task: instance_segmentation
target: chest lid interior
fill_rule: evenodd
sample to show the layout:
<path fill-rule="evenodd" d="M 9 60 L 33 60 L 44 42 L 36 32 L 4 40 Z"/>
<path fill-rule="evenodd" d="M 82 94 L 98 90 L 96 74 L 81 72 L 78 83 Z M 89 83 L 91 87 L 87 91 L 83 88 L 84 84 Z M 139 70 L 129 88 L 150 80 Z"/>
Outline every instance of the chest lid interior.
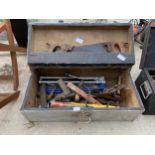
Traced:
<path fill-rule="evenodd" d="M 113 24 L 77 23 L 55 23 L 57 24 L 51 23 L 52 24 L 46 23 L 31 23 L 29 26 L 28 52 L 28 64 L 31 65 L 45 64 L 46 65 L 106 65 L 121 65 L 125 64 L 131 66 L 135 63 L 134 49 L 133 40 L 133 32 L 131 24 L 127 23 L 123 24 Z"/>
<path fill-rule="evenodd" d="M 149 26 L 146 31 L 145 34 L 144 45 L 141 58 L 140 69 L 149 68 L 155 68 L 155 26 Z"/>

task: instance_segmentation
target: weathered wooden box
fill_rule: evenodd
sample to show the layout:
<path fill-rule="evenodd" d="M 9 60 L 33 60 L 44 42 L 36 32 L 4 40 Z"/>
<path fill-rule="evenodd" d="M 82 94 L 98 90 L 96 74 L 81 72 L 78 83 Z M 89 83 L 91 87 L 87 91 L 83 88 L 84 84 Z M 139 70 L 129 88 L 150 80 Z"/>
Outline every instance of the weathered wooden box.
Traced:
<path fill-rule="evenodd" d="M 144 114 L 155 114 L 155 59 L 154 61 L 155 55 L 155 27 L 153 26 L 149 26 L 151 27 L 148 27 L 146 32 L 145 35 L 144 47 L 143 48 L 141 60 L 140 67 L 142 70 L 138 77 L 137 78 L 135 82 L 136 86 L 140 96 L 145 108 L 145 110 Z"/>
<path fill-rule="evenodd" d="M 21 111 L 26 118 L 31 121 L 88 121 L 119 120 L 123 121 L 130 120 L 134 120 L 138 115 L 142 113 L 144 109 L 131 78 L 130 74 L 130 70 L 135 61 L 133 43 L 133 35 L 132 28 L 130 24 L 66 24 L 45 24 L 35 23 L 30 25 L 29 31 L 28 52 L 28 63 L 30 67 L 32 74 L 29 80 L 26 92 L 22 106 Z M 36 106 L 36 97 L 39 89 L 38 86 L 38 81 L 41 76 L 62 76 L 66 73 L 72 74 L 78 76 L 88 76 L 93 77 L 100 76 L 104 76 L 107 82 L 107 86 L 111 86 L 117 83 L 119 74 L 123 77 L 121 82 L 126 85 L 130 89 L 121 90 L 122 103 L 126 105 L 125 107 L 115 108 L 104 108 L 98 109 L 85 107 L 78 109 L 79 110 L 70 107 L 64 108 L 40 108 Z M 49 43 L 59 44 L 63 43 L 70 44 L 74 46 L 86 45 L 89 44 L 99 43 L 101 42 L 127 42 L 129 46 L 128 50 L 120 53 L 103 53 L 103 55 L 93 52 L 92 55 L 87 55 L 87 52 L 79 56 L 78 53 L 72 55 L 72 53 L 50 53 L 47 49 L 46 44 Z"/>

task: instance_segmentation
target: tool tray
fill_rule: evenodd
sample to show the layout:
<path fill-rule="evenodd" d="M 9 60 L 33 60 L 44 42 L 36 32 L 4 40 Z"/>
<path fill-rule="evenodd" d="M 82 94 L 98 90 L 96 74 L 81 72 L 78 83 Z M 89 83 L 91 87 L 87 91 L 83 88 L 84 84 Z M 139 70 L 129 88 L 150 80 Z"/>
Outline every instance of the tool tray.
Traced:
<path fill-rule="evenodd" d="M 33 121 L 84 121 L 95 120 L 99 121 L 104 120 L 134 120 L 137 116 L 143 112 L 143 107 L 138 96 L 133 83 L 128 69 L 124 69 L 100 68 L 96 67 L 86 68 L 77 67 L 65 68 L 64 67 L 60 68 L 50 67 L 51 68 L 41 67 L 33 71 L 29 81 L 28 82 L 26 93 L 23 104 L 21 108 L 21 111 L 25 116 L 28 120 Z M 122 90 L 121 93 L 121 97 L 123 98 L 122 103 L 125 107 L 115 108 L 97 108 L 81 107 L 81 108 L 77 110 L 78 109 L 70 107 L 60 108 L 42 108 L 37 106 L 39 102 L 36 96 L 37 96 L 39 88 L 39 86 L 38 82 L 40 78 L 40 76 L 63 76 L 66 72 L 72 74 L 74 74 L 78 76 L 88 76 L 92 77 L 97 76 L 104 76 L 108 87 L 113 85 L 117 83 L 118 77 L 120 74 L 123 78 L 123 79 L 122 83 L 126 85 L 129 89 Z"/>
<path fill-rule="evenodd" d="M 29 32 L 28 55 L 28 64 L 31 65 L 44 65 L 42 64 L 51 65 L 49 64 L 56 65 L 118 65 L 116 66 L 123 65 L 131 66 L 135 63 L 134 50 L 133 35 L 132 26 L 129 24 L 91 24 L 73 23 L 67 24 L 69 23 L 57 24 L 33 23 L 29 25 Z M 70 47 L 74 47 L 77 49 L 66 53 L 61 47 L 57 52 L 53 52 L 53 49 L 60 46 L 64 46 L 69 45 Z M 100 46 L 105 43 L 113 43 L 113 49 L 110 51 L 103 50 Z M 82 50 L 77 47 L 82 47 L 84 46 L 88 46 Z M 119 48 L 118 46 L 119 43 Z"/>
<path fill-rule="evenodd" d="M 131 67 L 134 63 L 135 56 L 134 58 L 133 42 L 132 29 L 130 24 L 42 24 L 39 23 L 35 24 L 31 24 L 29 29 L 28 54 L 28 63 L 30 67 L 32 74 L 28 82 L 26 92 L 22 106 L 21 111 L 26 118 L 31 121 L 89 121 L 118 120 L 134 120 L 137 116 L 143 112 L 143 106 L 135 88 L 134 84 L 131 79 L 130 72 Z M 41 107 L 42 101 L 38 95 L 40 92 L 40 85 L 39 83 L 40 77 L 63 77 L 66 73 L 80 77 L 104 77 L 106 83 L 106 87 L 110 87 L 117 84 L 119 76 L 123 77 L 122 78 L 121 83 L 128 88 L 120 90 L 121 102 L 122 107 L 106 107 L 102 108 L 86 107 L 65 107 L 53 108 Z M 46 51 L 47 45 L 47 41 L 50 45 L 53 44 L 70 44 L 77 47 L 82 45 L 92 45 L 105 42 L 124 42 L 128 43 L 129 50 L 125 52 L 105 52 L 101 53 L 97 51 L 90 54 L 82 52 L 86 57 L 84 58 L 79 54 L 72 52 L 57 51 L 57 52 Z M 121 60 L 117 57 L 120 53 L 120 58 L 125 57 L 125 60 Z M 56 58 L 55 54 L 62 55 L 60 56 Z M 75 55 L 70 57 L 70 53 L 71 54 Z M 98 57 L 102 55 L 101 59 Z M 65 55 L 69 55 L 66 58 Z"/>

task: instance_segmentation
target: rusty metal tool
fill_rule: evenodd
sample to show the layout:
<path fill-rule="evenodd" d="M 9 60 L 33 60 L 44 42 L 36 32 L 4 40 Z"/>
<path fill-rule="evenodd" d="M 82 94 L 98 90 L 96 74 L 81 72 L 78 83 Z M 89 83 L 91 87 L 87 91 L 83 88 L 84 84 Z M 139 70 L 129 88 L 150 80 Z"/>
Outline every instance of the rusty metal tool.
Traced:
<path fill-rule="evenodd" d="M 64 52 L 68 52 L 72 51 L 74 47 L 68 44 L 61 44 L 63 45 L 57 44 L 51 44 L 47 42 L 46 45 L 48 49 L 49 52 L 61 52 L 59 51 Z"/>
<path fill-rule="evenodd" d="M 119 43 L 114 43 L 113 46 L 113 51 L 116 52 L 121 52 L 121 48 Z"/>
<path fill-rule="evenodd" d="M 106 42 L 104 43 L 100 43 L 87 45 L 79 46 L 73 46 L 66 44 L 61 44 L 63 45 L 58 44 L 54 45 L 49 43 L 46 43 L 48 50 L 48 51 L 55 52 L 77 52 L 75 51 L 82 52 L 97 52 L 95 51 L 100 52 L 112 52 L 112 47 L 113 43 L 111 42 Z"/>
<path fill-rule="evenodd" d="M 111 52 L 124 52 L 128 50 L 128 43 L 112 42 L 106 42 L 102 43 L 92 44 L 80 46 L 71 47 L 73 48 L 69 51 L 76 52 L 78 51 L 79 52 L 102 52 L 100 53 L 106 52 L 110 53 Z"/>
<path fill-rule="evenodd" d="M 72 52 L 102 52 L 100 53 L 107 52 L 112 52 L 112 43 L 110 42 L 106 42 L 104 43 L 100 43 L 87 45 L 81 46 L 75 46 L 72 50 Z"/>
<path fill-rule="evenodd" d="M 64 92 L 60 93 L 56 93 L 54 97 L 54 98 L 51 99 L 56 101 L 61 100 L 62 100 L 75 98 L 75 93 L 70 91 L 70 93 L 66 95 Z"/>
<path fill-rule="evenodd" d="M 61 45 L 61 47 L 62 51 L 69 52 L 71 52 L 74 48 L 75 47 L 68 44 L 65 44 Z"/>
<path fill-rule="evenodd" d="M 40 77 L 39 84 L 44 83 L 48 84 L 49 82 L 49 84 L 52 83 L 57 83 L 57 82 L 60 78 L 63 79 L 64 83 L 66 83 L 70 81 L 72 81 L 74 83 L 81 83 L 81 81 L 84 83 L 95 83 L 93 84 L 101 83 L 105 84 L 106 83 L 104 77 L 105 76 L 93 77 L 79 77 L 74 75 L 68 74 L 66 73 L 64 77 L 62 76 L 63 77 L 58 77 L 42 76 Z"/>
<path fill-rule="evenodd" d="M 120 53 L 124 52 L 127 52 L 129 50 L 129 46 L 128 43 L 125 43 L 119 42 L 117 43 L 113 43 L 112 46 L 112 51 L 115 52 L 122 52 Z"/>
<path fill-rule="evenodd" d="M 122 78 L 119 74 L 118 79 L 118 85 L 121 85 L 122 79 Z M 120 89 L 118 89 L 117 92 L 117 94 L 121 95 L 120 94 Z"/>
<path fill-rule="evenodd" d="M 79 102 L 80 98 L 81 97 L 77 94 L 76 93 L 74 101 L 75 100 L 77 102 Z"/>
<path fill-rule="evenodd" d="M 71 82 L 68 82 L 67 86 L 73 91 L 81 96 L 91 103 L 102 104 L 100 102 L 95 99 L 90 95 L 89 95 L 82 90 Z"/>
<path fill-rule="evenodd" d="M 109 88 L 107 88 L 104 92 L 104 94 L 109 94 L 117 92 L 119 90 L 123 89 L 127 89 L 127 86 L 123 84 L 119 85 L 117 84 Z"/>
<path fill-rule="evenodd" d="M 70 90 L 69 89 L 66 85 L 62 79 L 61 77 L 58 81 L 58 84 L 63 91 L 65 95 L 66 95 L 70 94 Z"/>
<path fill-rule="evenodd" d="M 81 77 L 66 73 L 65 72 L 65 76 L 60 76 L 62 77 L 58 76 L 60 77 L 56 76 L 40 76 L 40 82 L 39 82 L 40 84 L 42 80 L 42 82 L 45 81 L 45 82 L 51 80 L 49 81 L 55 82 L 53 81 L 57 82 L 57 79 L 58 81 L 61 77 L 64 81 L 67 80 L 73 80 L 77 79 L 82 80 L 90 80 L 95 81 L 99 78 L 102 78 L 100 77 Z M 102 77 L 103 79 L 105 78 L 103 77 Z"/>
<path fill-rule="evenodd" d="M 112 99 L 108 100 L 110 99 L 101 98 L 97 98 L 100 102 L 101 103 L 104 105 L 109 105 L 118 106 L 119 104 L 119 100 L 110 100 Z"/>
<path fill-rule="evenodd" d="M 93 96 L 96 98 L 101 98 L 102 100 L 102 98 L 107 100 L 114 101 L 115 103 L 115 101 L 118 102 L 116 101 L 121 101 L 121 97 L 118 95 L 106 93 L 102 93 L 104 94 L 97 94 Z"/>
<path fill-rule="evenodd" d="M 46 89 L 46 84 L 41 84 L 40 89 L 40 94 L 41 102 L 41 106 L 42 108 L 46 108 L 47 106 L 47 102 Z"/>
<path fill-rule="evenodd" d="M 57 87 L 56 85 L 48 95 L 47 98 L 49 101 L 53 96 Z"/>
<path fill-rule="evenodd" d="M 48 47 L 48 51 L 55 52 L 102 52 L 100 53 L 106 52 L 110 53 L 111 52 L 126 52 L 129 48 L 129 47 L 128 43 L 112 42 L 102 42 L 104 43 L 99 43 L 86 45 L 80 46 L 72 46 L 68 44 L 64 44 L 60 45 L 59 44 L 53 45 L 49 43 L 46 43 L 47 47 Z"/>

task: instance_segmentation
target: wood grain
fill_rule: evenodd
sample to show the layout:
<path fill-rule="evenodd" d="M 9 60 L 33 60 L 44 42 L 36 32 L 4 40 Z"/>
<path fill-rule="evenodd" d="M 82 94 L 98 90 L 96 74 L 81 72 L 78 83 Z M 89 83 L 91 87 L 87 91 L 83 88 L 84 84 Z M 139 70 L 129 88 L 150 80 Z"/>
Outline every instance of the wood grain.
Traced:
<path fill-rule="evenodd" d="M 5 51 L 19 52 L 26 52 L 26 48 L 19 47 L 13 46 L 8 45 L 0 43 L 0 51 L 6 52 Z"/>
<path fill-rule="evenodd" d="M 17 98 L 18 98 L 20 91 L 15 91 L 17 92 L 9 93 L 0 93 L 0 108 L 2 108 L 3 107 L 11 101 Z"/>
<path fill-rule="evenodd" d="M 16 52 L 14 52 L 10 51 L 11 58 L 12 62 L 13 74 L 13 76 L 14 90 L 17 90 L 19 85 L 18 69 L 17 59 L 16 56 Z M 6 28 L 8 40 L 10 46 L 15 46 L 13 35 L 12 29 L 11 25 L 10 20 L 6 19 L 4 21 L 6 25 Z"/>

